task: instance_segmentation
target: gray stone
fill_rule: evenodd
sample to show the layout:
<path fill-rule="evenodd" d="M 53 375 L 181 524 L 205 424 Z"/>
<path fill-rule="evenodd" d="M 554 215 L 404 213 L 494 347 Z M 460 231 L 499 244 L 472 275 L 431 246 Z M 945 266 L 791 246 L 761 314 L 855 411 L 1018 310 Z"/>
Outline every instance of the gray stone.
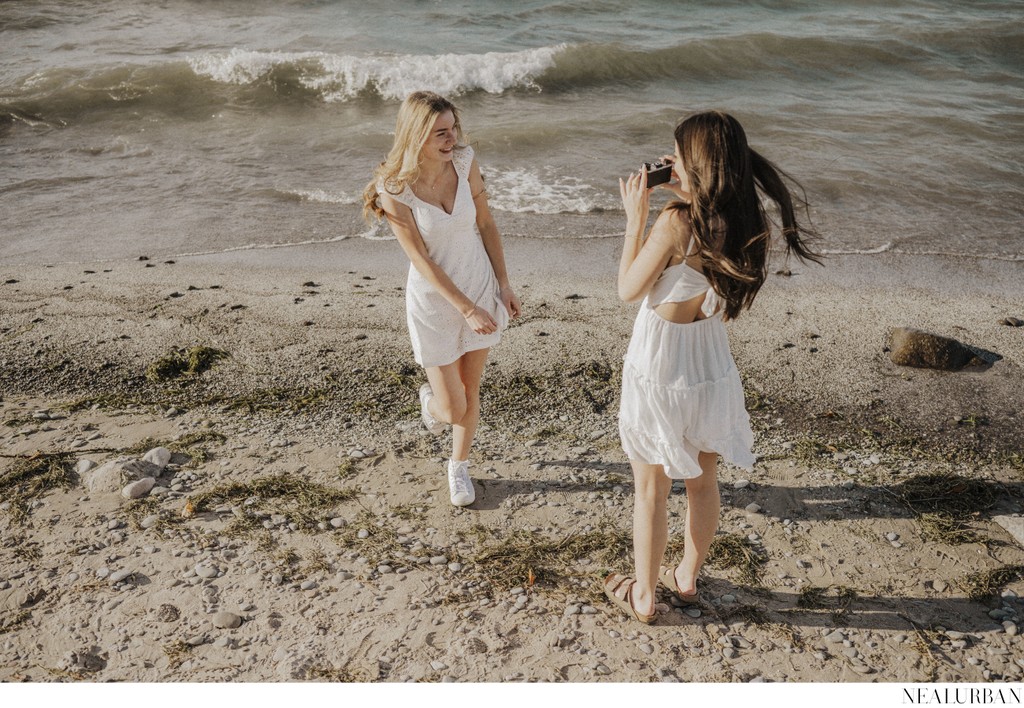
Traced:
<path fill-rule="evenodd" d="M 226 611 L 222 611 L 215 614 L 212 619 L 212 622 L 215 627 L 223 629 L 233 629 L 239 627 L 242 623 L 242 618 L 238 615 L 234 613 Z"/>
<path fill-rule="evenodd" d="M 1016 516 L 1004 516 L 1002 515 L 993 517 L 993 521 L 1004 529 L 1011 535 L 1018 545 L 1024 548 L 1024 517 Z"/>
<path fill-rule="evenodd" d="M 330 525 L 334 528 L 341 528 L 346 527 L 348 523 L 346 519 L 339 517 L 335 517 L 330 520 Z"/>
<path fill-rule="evenodd" d="M 734 489 L 743 489 L 749 487 L 750 481 L 745 479 L 741 479 L 736 481 L 732 485 Z"/>
<path fill-rule="evenodd" d="M 305 591 L 314 589 L 317 587 L 317 583 L 312 580 L 306 580 L 300 584 L 300 589 Z"/>
<path fill-rule="evenodd" d="M 954 339 L 912 328 L 894 328 L 890 335 L 890 358 L 895 365 L 951 371 L 960 369 L 970 365 L 981 365 L 987 363 L 970 348 Z"/>
<path fill-rule="evenodd" d="M 157 447 L 148 451 L 143 457 L 143 461 L 153 464 L 162 470 L 167 466 L 171 458 L 171 452 L 167 449 L 163 447 Z"/>
<path fill-rule="evenodd" d="M 824 637 L 825 641 L 832 643 L 841 643 L 846 640 L 845 635 L 839 630 L 834 630 L 828 634 Z"/>
<path fill-rule="evenodd" d="M 76 472 L 80 477 L 96 467 L 96 463 L 90 460 L 86 459 L 80 459 L 76 466 Z"/>
<path fill-rule="evenodd" d="M 429 561 L 431 565 L 445 565 L 449 562 L 447 556 L 440 555 L 431 557 Z"/>
<path fill-rule="evenodd" d="M 758 513 L 762 510 L 761 506 L 755 503 L 751 503 L 745 507 L 745 511 L 752 513 Z"/>
<path fill-rule="evenodd" d="M 155 485 L 155 479 L 152 477 L 146 477 L 130 483 L 123 488 L 121 492 L 123 497 L 130 499 L 137 499 L 146 495 Z"/>
<path fill-rule="evenodd" d="M 206 579 L 211 579 L 217 577 L 219 570 L 216 566 L 213 565 L 197 564 L 194 569 L 195 574 L 200 577 Z"/>
<path fill-rule="evenodd" d="M 121 570 L 112 573 L 109 577 L 110 582 L 113 584 L 119 583 L 133 575 L 133 571 L 129 570 Z"/>

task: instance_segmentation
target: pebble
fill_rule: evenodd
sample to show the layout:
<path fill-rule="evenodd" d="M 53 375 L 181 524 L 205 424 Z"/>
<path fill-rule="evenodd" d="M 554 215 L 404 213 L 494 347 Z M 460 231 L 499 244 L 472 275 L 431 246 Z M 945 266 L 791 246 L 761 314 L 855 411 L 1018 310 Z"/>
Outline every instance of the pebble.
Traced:
<path fill-rule="evenodd" d="M 448 667 L 445 663 L 441 661 L 436 660 L 431 662 L 430 667 L 435 671 L 442 671 L 448 668 Z"/>
<path fill-rule="evenodd" d="M 155 479 L 152 477 L 144 477 L 125 486 L 122 490 L 122 496 L 129 499 L 137 499 L 142 497 L 149 493 L 155 485 Z"/>
<path fill-rule="evenodd" d="M 82 475 L 86 473 L 92 469 L 96 467 L 96 463 L 90 460 L 86 459 L 82 459 L 77 463 L 76 468 L 76 472 L 78 475 Z"/>
<path fill-rule="evenodd" d="M 948 584 L 944 581 L 940 580 L 935 580 L 932 585 L 934 590 L 938 592 L 943 592 L 948 589 Z"/>
<path fill-rule="evenodd" d="M 162 469 L 169 463 L 171 456 L 171 452 L 167 449 L 163 447 L 158 447 L 150 450 L 144 455 L 143 460 L 156 465 Z"/>
<path fill-rule="evenodd" d="M 154 526 L 161 520 L 158 514 L 152 514 L 143 518 L 140 523 L 141 528 L 146 529 L 152 528 Z"/>
<path fill-rule="evenodd" d="M 457 562 L 453 562 L 448 564 L 448 569 L 452 572 L 458 572 L 462 570 L 463 566 L 462 564 Z"/>
<path fill-rule="evenodd" d="M 745 507 L 745 511 L 752 513 L 758 513 L 762 510 L 761 506 L 755 503 L 751 503 Z"/>
<path fill-rule="evenodd" d="M 239 627 L 242 623 L 242 618 L 238 615 L 234 613 L 226 611 L 222 611 L 215 614 L 212 619 L 212 622 L 215 627 L 223 629 L 233 629 Z"/>
<path fill-rule="evenodd" d="M 650 644 L 645 643 L 640 645 L 639 648 L 642 652 L 649 655 L 654 652 L 654 647 Z"/>
<path fill-rule="evenodd" d="M 217 577 L 219 570 L 216 566 L 211 565 L 197 564 L 194 569 L 195 574 L 200 577 L 206 579 L 211 579 Z"/>
<path fill-rule="evenodd" d="M 697 618 L 701 617 L 702 613 L 700 609 L 695 607 L 688 607 L 683 610 L 685 614 L 692 618 Z"/>
<path fill-rule="evenodd" d="M 300 589 L 304 591 L 309 590 L 316 589 L 317 585 L 316 581 L 310 580 L 303 581 L 300 586 Z"/>
<path fill-rule="evenodd" d="M 566 607 L 564 612 L 564 616 L 571 616 L 579 614 L 581 610 L 581 606 L 578 604 L 571 604 Z"/>
<path fill-rule="evenodd" d="M 750 481 L 745 479 L 741 479 L 736 481 L 732 485 L 734 489 L 743 489 L 749 487 Z"/>
<path fill-rule="evenodd" d="M 192 647 L 199 646 L 207 642 L 207 637 L 204 633 L 200 635 L 196 635 L 190 638 L 185 640 L 185 643 Z"/>
<path fill-rule="evenodd" d="M 890 532 L 885 535 L 886 539 L 890 541 L 890 542 L 895 541 L 896 541 L 900 538 L 899 534 L 898 534 L 894 532 Z"/>
<path fill-rule="evenodd" d="M 341 528 L 347 526 L 347 520 L 343 518 L 339 517 L 335 517 L 330 520 L 330 525 L 334 528 Z"/>
<path fill-rule="evenodd" d="M 612 673 L 611 669 L 603 663 L 598 663 L 594 668 L 595 673 L 606 676 Z"/>
<path fill-rule="evenodd" d="M 595 607 L 588 605 L 582 605 L 580 608 L 580 613 L 586 615 L 593 615 L 598 613 L 598 611 Z"/>
<path fill-rule="evenodd" d="M 110 582 L 115 584 L 121 582 L 132 575 L 134 571 L 128 570 L 121 570 L 112 573 L 109 577 Z"/>
<path fill-rule="evenodd" d="M 381 565 L 377 567 L 377 572 L 381 574 L 389 574 L 394 572 L 393 566 L 387 565 Z"/>
<path fill-rule="evenodd" d="M 365 529 L 360 529 L 357 533 L 357 538 L 361 539 L 365 539 L 369 537 L 369 531 Z"/>
<path fill-rule="evenodd" d="M 1018 631 L 1017 625 L 1013 621 L 1007 620 L 1002 623 L 1004 630 L 1007 635 L 1012 637 L 1017 635 Z"/>
<path fill-rule="evenodd" d="M 429 561 L 431 565 L 445 565 L 449 562 L 447 556 L 440 555 L 431 557 Z"/>
<path fill-rule="evenodd" d="M 729 647 L 723 650 L 723 656 L 727 659 L 734 659 L 738 657 L 739 653 L 734 647 Z"/>
<path fill-rule="evenodd" d="M 834 630 L 828 634 L 824 637 L 825 641 L 832 643 L 841 643 L 846 640 L 845 635 L 839 630 Z"/>

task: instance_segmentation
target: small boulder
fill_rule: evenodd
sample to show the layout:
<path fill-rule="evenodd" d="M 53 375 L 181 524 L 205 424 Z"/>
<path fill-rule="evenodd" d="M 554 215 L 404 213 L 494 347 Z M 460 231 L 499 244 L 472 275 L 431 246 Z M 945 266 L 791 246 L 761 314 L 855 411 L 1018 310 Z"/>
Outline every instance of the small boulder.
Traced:
<path fill-rule="evenodd" d="M 91 493 L 119 493 L 126 484 L 148 477 L 154 477 L 159 476 L 161 470 L 157 466 L 143 460 L 128 458 L 117 458 L 87 472 L 83 480 L 86 487 Z"/>
<path fill-rule="evenodd" d="M 149 493 L 151 489 L 155 486 L 155 479 L 152 477 L 146 477 L 130 483 L 121 490 L 122 496 L 128 499 L 137 499 L 142 497 Z"/>
<path fill-rule="evenodd" d="M 148 451 L 143 458 L 144 461 L 155 465 L 162 470 L 167 466 L 171 458 L 171 452 L 167 449 L 163 447 L 157 447 Z"/>
<path fill-rule="evenodd" d="M 975 351 L 954 339 L 911 328 L 896 328 L 891 332 L 890 349 L 890 357 L 895 365 L 944 370 L 949 371 L 958 370 L 970 365 L 982 365 L 986 363 Z"/>

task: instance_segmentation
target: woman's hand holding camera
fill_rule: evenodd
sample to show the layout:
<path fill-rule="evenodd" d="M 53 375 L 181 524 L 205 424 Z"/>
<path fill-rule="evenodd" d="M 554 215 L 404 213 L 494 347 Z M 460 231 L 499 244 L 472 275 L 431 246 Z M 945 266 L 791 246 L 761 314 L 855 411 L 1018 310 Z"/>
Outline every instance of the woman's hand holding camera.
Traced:
<path fill-rule="evenodd" d="M 649 199 L 650 191 L 647 187 L 647 174 L 643 169 L 636 173 L 631 175 L 625 180 L 619 178 L 620 192 L 627 218 L 627 233 L 631 233 L 638 228 L 641 233 L 646 224 L 650 207 Z"/>

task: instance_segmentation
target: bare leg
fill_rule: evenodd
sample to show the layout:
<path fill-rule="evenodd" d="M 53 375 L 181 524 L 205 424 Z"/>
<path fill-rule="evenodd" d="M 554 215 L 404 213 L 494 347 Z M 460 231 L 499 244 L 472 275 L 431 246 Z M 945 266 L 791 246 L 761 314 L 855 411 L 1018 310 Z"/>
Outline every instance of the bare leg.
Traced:
<path fill-rule="evenodd" d="M 469 450 L 479 421 L 480 404 L 479 399 L 480 382 L 489 352 L 487 348 L 466 353 L 452 364 L 425 369 L 433 395 L 428 404 L 429 413 L 436 419 L 453 425 L 453 447 L 452 458 L 458 460 L 468 459 Z"/>
<path fill-rule="evenodd" d="M 672 481 L 665 473 L 662 466 L 631 460 L 635 486 L 633 526 L 633 539 L 636 574 L 636 584 L 632 591 L 632 599 L 635 610 L 641 614 L 648 615 L 654 613 L 655 593 L 659 570 L 666 548 L 668 535 L 667 522 L 667 501 Z M 628 588 L 624 587 L 616 595 L 623 595 Z"/>
<path fill-rule="evenodd" d="M 453 422 L 453 444 L 452 459 L 459 460 L 467 460 L 472 442 L 479 422 L 480 412 L 480 383 L 489 352 L 488 348 L 465 353 L 456 363 L 460 366 L 460 376 L 464 389 L 465 411 L 460 420 Z"/>
<path fill-rule="evenodd" d="M 701 452 L 698 460 L 703 472 L 699 477 L 685 480 L 687 499 L 686 532 L 684 557 L 674 572 L 679 589 L 685 595 L 694 594 L 696 590 L 696 580 L 709 550 L 720 520 L 720 498 L 717 477 L 717 453 Z"/>

